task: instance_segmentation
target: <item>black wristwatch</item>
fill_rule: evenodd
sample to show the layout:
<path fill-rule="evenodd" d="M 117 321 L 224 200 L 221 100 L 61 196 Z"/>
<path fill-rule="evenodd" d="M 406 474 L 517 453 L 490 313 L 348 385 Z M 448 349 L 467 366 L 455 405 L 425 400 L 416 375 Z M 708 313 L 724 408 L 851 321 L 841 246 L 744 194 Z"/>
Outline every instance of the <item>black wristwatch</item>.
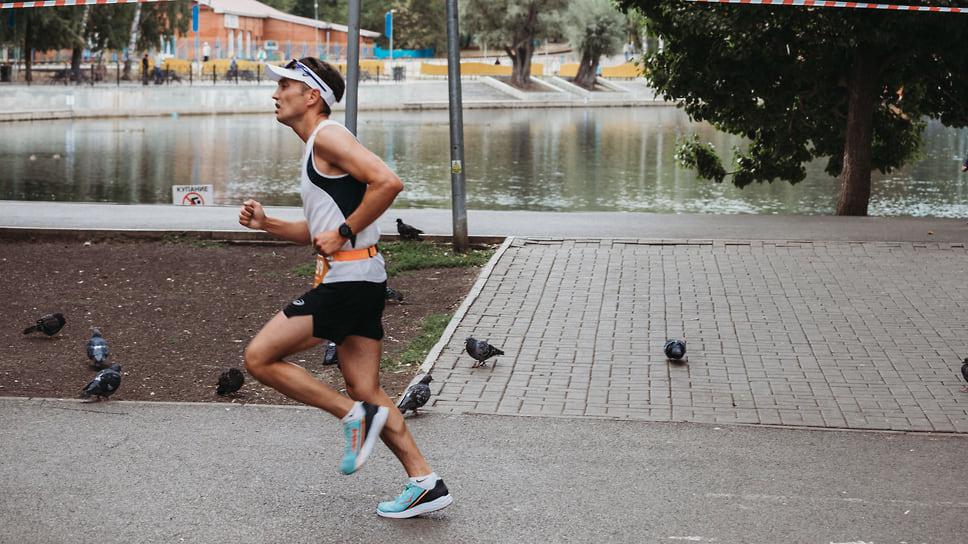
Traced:
<path fill-rule="evenodd" d="M 347 238 L 350 242 L 352 247 L 355 247 L 356 237 L 351 228 L 344 222 L 339 226 L 338 230 L 338 234 L 342 237 Z"/>

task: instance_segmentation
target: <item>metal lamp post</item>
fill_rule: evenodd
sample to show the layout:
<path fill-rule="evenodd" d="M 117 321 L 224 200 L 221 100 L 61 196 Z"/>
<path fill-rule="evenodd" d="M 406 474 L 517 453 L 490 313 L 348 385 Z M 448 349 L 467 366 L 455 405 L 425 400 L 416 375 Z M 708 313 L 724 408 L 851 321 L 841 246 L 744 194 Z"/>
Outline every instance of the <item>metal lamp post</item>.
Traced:
<path fill-rule="evenodd" d="M 389 39 L 389 63 L 392 76 L 393 64 L 393 15 L 397 10 L 392 8 L 386 15 L 386 33 Z"/>

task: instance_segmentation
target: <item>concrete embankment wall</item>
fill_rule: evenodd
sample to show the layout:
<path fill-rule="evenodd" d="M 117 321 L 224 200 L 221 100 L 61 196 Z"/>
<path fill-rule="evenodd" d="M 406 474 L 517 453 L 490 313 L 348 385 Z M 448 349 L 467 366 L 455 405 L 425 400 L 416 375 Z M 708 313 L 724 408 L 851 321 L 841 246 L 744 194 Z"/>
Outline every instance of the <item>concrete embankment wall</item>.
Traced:
<path fill-rule="evenodd" d="M 275 88 L 274 81 L 241 84 L 179 83 L 146 86 L 134 84 L 88 86 L 84 85 L 14 84 L 0 84 L 0 122 L 51 119 L 121 116 L 148 116 L 267 113 L 274 110 L 272 95 Z M 549 92 L 523 93 L 497 81 L 485 78 L 463 82 L 463 107 L 468 108 L 509 108 L 664 105 L 642 81 L 629 81 L 613 85 L 607 92 L 591 93 L 587 92 L 575 93 L 548 84 Z M 361 83 L 358 90 L 359 110 L 394 110 L 447 109 L 449 93 L 447 80 L 411 80 L 403 83 Z M 338 111 L 345 108 L 345 99 L 333 108 Z"/>

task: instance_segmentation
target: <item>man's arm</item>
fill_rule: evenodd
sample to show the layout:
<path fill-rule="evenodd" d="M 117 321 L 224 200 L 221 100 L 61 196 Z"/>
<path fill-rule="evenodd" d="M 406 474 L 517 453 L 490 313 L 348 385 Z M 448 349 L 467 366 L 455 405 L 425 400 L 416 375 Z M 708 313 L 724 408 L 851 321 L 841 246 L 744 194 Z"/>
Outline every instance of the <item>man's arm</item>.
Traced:
<path fill-rule="evenodd" d="M 314 145 L 314 155 L 334 168 L 350 175 L 357 180 L 368 185 L 362 201 L 355 211 L 346 219 L 346 223 L 354 233 L 359 232 L 377 220 L 390 206 L 403 187 L 402 181 L 381 159 L 362 145 L 348 132 L 337 127 L 326 127 L 318 132 Z M 321 254 L 328 255 L 338 250 L 346 242 L 336 230 L 319 233 L 312 233 L 313 243 Z"/>
<path fill-rule="evenodd" d="M 260 203 L 254 200 L 250 199 L 245 201 L 239 215 L 239 223 L 248 228 L 258 230 L 263 230 L 276 236 L 298 244 L 308 245 L 312 242 L 307 221 L 288 221 L 270 217 L 266 215 Z"/>

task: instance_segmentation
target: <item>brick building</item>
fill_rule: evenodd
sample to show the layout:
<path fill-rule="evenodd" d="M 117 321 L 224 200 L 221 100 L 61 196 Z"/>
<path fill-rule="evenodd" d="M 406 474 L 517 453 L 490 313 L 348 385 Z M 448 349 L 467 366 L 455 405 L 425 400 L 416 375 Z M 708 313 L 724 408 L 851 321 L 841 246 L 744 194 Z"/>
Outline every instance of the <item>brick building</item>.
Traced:
<path fill-rule="evenodd" d="M 188 60 L 201 59 L 207 51 L 210 60 L 234 58 L 254 60 L 262 58 L 279 61 L 290 58 L 311 55 L 335 61 L 346 57 L 348 28 L 344 25 L 287 14 L 255 0 L 193 0 L 199 7 L 198 31 L 177 37 L 170 52 L 176 58 Z M 360 58 L 373 57 L 375 39 L 381 33 L 360 29 Z"/>

